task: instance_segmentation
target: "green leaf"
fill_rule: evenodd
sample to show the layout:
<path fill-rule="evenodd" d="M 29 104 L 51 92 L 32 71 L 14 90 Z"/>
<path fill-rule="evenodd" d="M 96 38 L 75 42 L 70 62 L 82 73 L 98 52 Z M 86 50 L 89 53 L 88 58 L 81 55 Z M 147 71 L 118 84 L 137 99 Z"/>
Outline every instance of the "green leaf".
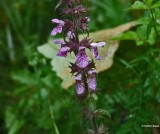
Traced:
<path fill-rule="evenodd" d="M 126 68 L 128 68 L 132 69 L 133 67 L 131 64 L 124 60 L 120 58 L 119 61 L 124 65 L 125 65 Z"/>
<path fill-rule="evenodd" d="M 152 8 L 156 8 L 160 7 L 160 1 L 156 2 L 152 7 Z"/>
<path fill-rule="evenodd" d="M 9 107 L 8 107 L 5 113 L 5 120 L 6 126 L 8 130 L 8 134 L 17 134 L 21 127 L 23 126 L 24 122 L 25 121 L 19 120 L 18 120 L 15 114 L 11 112 L 11 108 Z"/>
<path fill-rule="evenodd" d="M 147 5 L 146 6 L 143 2 L 139 1 L 135 1 L 135 3 L 131 6 L 132 7 L 128 9 L 132 10 L 136 10 L 140 9 L 145 10 L 148 8 Z"/>
<path fill-rule="evenodd" d="M 127 134 L 132 132 L 133 130 L 134 122 L 132 121 L 126 121 L 126 123 L 123 123 L 118 129 L 116 133 L 117 134 Z"/>
<path fill-rule="evenodd" d="M 134 127 L 135 131 L 136 134 L 142 134 L 143 133 L 142 129 L 141 124 L 137 123 L 136 124 Z"/>
<path fill-rule="evenodd" d="M 147 16 L 146 17 L 142 17 L 137 20 L 136 23 L 139 25 L 146 25 L 150 24 L 151 20 L 151 17 Z"/>
<path fill-rule="evenodd" d="M 160 90 L 159 88 L 156 94 L 156 98 L 159 103 L 160 103 Z"/>
<path fill-rule="evenodd" d="M 157 24 L 159 24 L 160 26 L 160 9 L 158 8 L 156 8 L 154 13 L 155 13 L 156 20 Z"/>
<path fill-rule="evenodd" d="M 147 25 L 143 25 L 137 28 L 137 34 L 140 39 L 144 41 L 148 39 L 148 26 Z"/>
<path fill-rule="evenodd" d="M 136 43 L 137 46 L 141 46 L 144 45 L 145 42 L 141 40 L 137 40 Z"/>
<path fill-rule="evenodd" d="M 106 116 L 110 118 L 111 120 L 111 115 L 110 114 L 107 110 L 101 109 L 99 109 L 94 112 L 94 113 L 101 117 Z"/>
<path fill-rule="evenodd" d="M 12 79 L 19 82 L 23 84 L 30 85 L 37 85 L 38 83 L 36 76 L 32 74 L 28 71 L 21 71 L 17 72 L 12 75 Z"/>
<path fill-rule="evenodd" d="M 137 40 L 138 38 L 137 33 L 132 31 L 129 31 L 118 35 L 113 38 L 113 40 Z"/>
<path fill-rule="evenodd" d="M 153 0 L 146 0 L 145 2 L 148 7 L 151 7 L 152 5 Z"/>
<path fill-rule="evenodd" d="M 154 29 L 152 28 L 149 34 L 147 42 L 151 45 L 154 45 L 156 42 L 156 34 Z"/>

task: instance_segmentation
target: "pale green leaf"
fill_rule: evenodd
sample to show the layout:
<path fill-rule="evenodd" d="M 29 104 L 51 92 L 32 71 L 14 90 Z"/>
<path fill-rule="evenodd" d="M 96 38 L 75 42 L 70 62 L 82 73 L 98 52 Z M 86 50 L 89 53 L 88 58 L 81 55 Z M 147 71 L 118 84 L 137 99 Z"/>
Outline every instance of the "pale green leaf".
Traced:
<path fill-rule="evenodd" d="M 56 46 L 54 46 L 56 45 L 52 43 L 52 39 L 51 41 L 50 39 L 48 43 L 43 45 L 42 47 L 38 47 L 38 51 L 42 54 L 47 58 L 53 59 L 51 58 L 55 57 L 56 53 L 55 49 L 56 50 L 58 51 L 58 47 Z"/>
<path fill-rule="evenodd" d="M 138 9 L 146 10 L 148 8 L 147 5 L 144 5 L 146 4 L 140 1 L 135 1 L 133 5 L 132 4 L 131 8 L 128 9 L 133 10 L 140 10 Z"/>

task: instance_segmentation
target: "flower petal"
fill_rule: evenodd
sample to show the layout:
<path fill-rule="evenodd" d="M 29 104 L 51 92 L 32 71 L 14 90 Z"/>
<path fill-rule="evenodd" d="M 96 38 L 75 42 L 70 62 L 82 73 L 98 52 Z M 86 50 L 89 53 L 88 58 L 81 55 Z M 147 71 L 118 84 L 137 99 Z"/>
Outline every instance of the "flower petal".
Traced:
<path fill-rule="evenodd" d="M 59 25 L 53 29 L 51 33 L 52 36 L 56 36 L 55 35 L 62 32 L 62 27 L 63 26 Z"/>
<path fill-rule="evenodd" d="M 70 49 L 69 47 L 61 47 L 61 48 L 57 54 L 57 56 L 63 57 L 67 57 L 67 55 Z"/>
<path fill-rule="evenodd" d="M 76 83 L 76 94 L 80 97 L 84 95 L 85 93 L 85 87 L 83 81 L 81 81 L 77 80 Z"/>
<path fill-rule="evenodd" d="M 64 44 L 65 42 L 61 40 L 56 39 L 52 41 L 56 44 Z"/>
<path fill-rule="evenodd" d="M 78 74 L 75 78 L 75 80 L 82 80 L 82 74 Z"/>
<path fill-rule="evenodd" d="M 95 92 L 97 87 L 96 78 L 96 74 L 95 73 L 93 74 L 89 74 L 87 79 L 88 87 L 90 91 L 91 92 Z"/>
<path fill-rule="evenodd" d="M 86 56 L 85 47 L 84 49 L 80 49 L 77 55 L 76 56 L 76 61 L 77 65 L 81 68 L 85 68 L 89 63 L 88 58 L 87 54 Z"/>
<path fill-rule="evenodd" d="M 102 47 L 106 45 L 106 43 L 104 42 L 101 42 L 97 43 L 91 43 L 90 46 L 95 47 Z"/>
<path fill-rule="evenodd" d="M 67 34 L 68 37 L 72 39 L 73 38 L 73 34 L 70 30 Z"/>
<path fill-rule="evenodd" d="M 83 46 L 81 46 L 80 45 L 79 50 L 85 49 L 87 47 Z"/>
<path fill-rule="evenodd" d="M 93 47 L 92 53 L 94 57 L 98 60 L 101 60 L 101 57 L 99 56 L 97 47 Z"/>
<path fill-rule="evenodd" d="M 58 23 L 59 24 L 64 25 L 65 22 L 61 20 L 57 19 L 52 19 L 53 24 L 54 23 Z"/>
<path fill-rule="evenodd" d="M 99 47 L 102 47 L 106 45 L 106 43 L 104 42 L 100 42 L 96 45 Z"/>
<path fill-rule="evenodd" d="M 95 70 L 89 70 L 88 73 L 89 75 L 96 74 L 97 74 L 97 71 Z"/>
<path fill-rule="evenodd" d="M 95 47 L 97 47 L 97 43 L 94 43 L 94 42 L 90 44 L 90 46 Z"/>

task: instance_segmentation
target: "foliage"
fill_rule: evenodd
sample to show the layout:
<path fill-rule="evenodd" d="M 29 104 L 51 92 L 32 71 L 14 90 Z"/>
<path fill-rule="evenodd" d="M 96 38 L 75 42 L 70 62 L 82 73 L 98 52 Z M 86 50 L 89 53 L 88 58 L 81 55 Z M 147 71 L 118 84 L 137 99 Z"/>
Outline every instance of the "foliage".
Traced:
<path fill-rule="evenodd" d="M 61 79 L 58 78 L 55 73 L 51 71 L 50 62 L 37 52 L 37 46 L 47 42 L 51 29 L 51 20 L 56 14 L 54 13 L 55 1 L 45 0 L 35 1 L 37 0 L 0 0 L 0 23 L 1 27 L 0 42 L 0 73 L 1 77 L 0 84 L 0 133 L 3 134 L 73 134 L 81 134 L 83 129 L 79 126 L 81 117 L 79 115 L 80 111 L 79 104 L 74 95 L 74 86 L 69 88 L 69 90 L 64 90 L 61 86 Z M 91 19 L 93 19 L 90 30 L 95 31 L 116 26 L 138 18 L 138 26 L 130 31 L 116 37 L 116 39 L 123 40 L 115 56 L 114 64 L 111 69 L 98 74 L 98 81 L 99 93 L 95 96 L 98 108 L 105 108 L 111 114 L 111 119 L 107 118 L 101 120 L 105 120 L 111 134 L 123 134 L 127 133 L 140 134 L 150 134 L 154 131 L 159 131 L 152 128 L 142 128 L 141 124 L 158 124 L 160 121 L 160 71 L 159 67 L 160 63 L 159 38 L 156 33 L 155 28 L 160 35 L 159 16 L 159 0 L 147 0 L 144 2 L 140 1 L 135 3 L 131 6 L 131 1 L 125 0 L 92 0 L 90 5 L 87 3 L 91 11 Z M 135 46 L 135 41 L 139 46 Z M 135 7 L 138 2 L 138 7 Z M 127 11 L 123 9 L 129 9 Z M 153 17 L 151 14 L 153 11 Z"/>
<path fill-rule="evenodd" d="M 123 34 L 117 36 L 115 39 L 124 40 L 124 39 L 131 40 L 135 40 L 137 45 L 142 45 L 146 44 L 153 45 L 157 43 L 158 42 L 159 44 L 159 40 L 160 24 L 160 8 L 159 10 L 160 5 L 160 1 L 156 2 L 155 2 L 152 0 L 146 0 L 145 2 L 137 1 L 131 6 L 130 10 L 144 10 L 144 14 L 143 17 L 140 18 L 137 23 L 139 24 L 139 25 L 135 31 L 129 31 Z"/>

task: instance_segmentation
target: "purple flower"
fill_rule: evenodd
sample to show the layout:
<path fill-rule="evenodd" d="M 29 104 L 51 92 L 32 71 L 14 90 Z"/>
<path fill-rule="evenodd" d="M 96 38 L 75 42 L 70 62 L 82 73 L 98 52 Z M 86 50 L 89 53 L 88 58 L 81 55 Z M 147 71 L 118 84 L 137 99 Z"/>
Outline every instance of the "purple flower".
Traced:
<path fill-rule="evenodd" d="M 101 42 L 97 43 L 91 43 L 90 45 L 93 47 L 102 47 L 106 45 L 106 43 L 104 42 Z"/>
<path fill-rule="evenodd" d="M 80 47 L 80 48 L 77 55 L 76 56 L 76 61 L 77 65 L 81 68 L 84 68 L 89 64 L 88 57 L 85 51 L 85 47 Z"/>
<path fill-rule="evenodd" d="M 64 42 L 65 43 L 66 42 L 59 40 L 54 40 L 53 42 L 56 44 L 61 44 L 61 47 L 58 53 L 57 52 L 57 56 L 63 57 L 67 57 L 67 55 L 70 49 L 69 47 L 65 46 Z"/>
<path fill-rule="evenodd" d="M 62 27 L 64 26 L 65 22 L 61 20 L 57 19 L 52 19 L 53 24 L 54 23 L 55 23 L 59 24 L 52 30 L 51 35 L 54 36 L 58 33 L 61 33 L 62 31 Z"/>
<path fill-rule="evenodd" d="M 67 34 L 68 37 L 72 39 L 74 37 L 72 32 L 70 30 Z"/>
<path fill-rule="evenodd" d="M 98 60 L 101 60 L 101 57 L 99 56 L 97 47 L 93 47 L 92 53 L 94 57 Z"/>
<path fill-rule="evenodd" d="M 82 0 L 60 0 L 60 1 L 56 7 L 57 9 L 62 3 L 62 8 L 60 8 L 61 17 L 65 19 L 63 20 L 56 19 L 52 19 L 52 23 L 57 26 L 52 30 L 51 35 L 55 36 L 59 33 L 63 33 L 63 40 L 54 40 L 54 44 L 59 44 L 61 45 L 59 50 L 57 54 L 57 56 L 63 57 L 67 57 L 67 53 L 72 53 L 72 51 L 75 56 L 75 61 L 74 63 L 70 63 L 69 67 L 70 67 L 71 71 L 70 73 L 75 76 L 76 86 L 76 93 L 79 99 L 87 98 L 87 94 L 96 92 L 97 89 L 96 76 L 95 64 L 93 59 L 91 60 L 89 56 L 88 56 L 86 52 L 87 50 L 85 49 L 88 49 L 92 51 L 94 57 L 98 60 L 102 59 L 101 58 L 98 53 L 98 47 L 103 47 L 105 44 L 105 42 L 92 43 L 92 41 L 89 37 L 88 24 L 90 22 L 90 18 L 86 15 L 88 15 L 88 9 L 82 5 Z M 86 38 L 85 36 L 82 40 L 79 37 L 79 31 L 82 31 L 88 34 Z"/>
<path fill-rule="evenodd" d="M 61 40 L 56 39 L 52 41 L 56 44 L 65 44 L 65 42 Z"/>
<path fill-rule="evenodd" d="M 89 72 L 88 70 L 88 75 L 87 79 L 88 87 L 90 92 L 95 92 L 96 90 L 97 85 L 96 80 L 96 70 L 90 70 Z"/>
<path fill-rule="evenodd" d="M 62 46 L 57 54 L 57 56 L 64 57 L 66 58 L 68 53 L 70 49 L 70 48 L 66 46 Z"/>
<path fill-rule="evenodd" d="M 80 73 L 75 76 L 76 84 L 76 91 L 77 95 L 79 95 L 83 94 L 84 90 L 85 90 L 83 81 L 82 80 L 82 74 Z"/>
<path fill-rule="evenodd" d="M 82 74 L 77 74 L 75 78 L 75 80 L 82 80 Z"/>
<path fill-rule="evenodd" d="M 85 87 L 83 81 L 79 80 L 76 80 L 76 94 L 80 97 L 84 96 L 85 94 Z"/>
<path fill-rule="evenodd" d="M 100 43 L 91 43 L 90 46 L 92 46 L 93 50 L 92 48 L 92 53 L 94 57 L 98 60 L 102 59 L 101 58 L 98 53 L 98 51 L 97 47 L 102 47 L 107 43 L 103 42 L 98 42 Z"/>

